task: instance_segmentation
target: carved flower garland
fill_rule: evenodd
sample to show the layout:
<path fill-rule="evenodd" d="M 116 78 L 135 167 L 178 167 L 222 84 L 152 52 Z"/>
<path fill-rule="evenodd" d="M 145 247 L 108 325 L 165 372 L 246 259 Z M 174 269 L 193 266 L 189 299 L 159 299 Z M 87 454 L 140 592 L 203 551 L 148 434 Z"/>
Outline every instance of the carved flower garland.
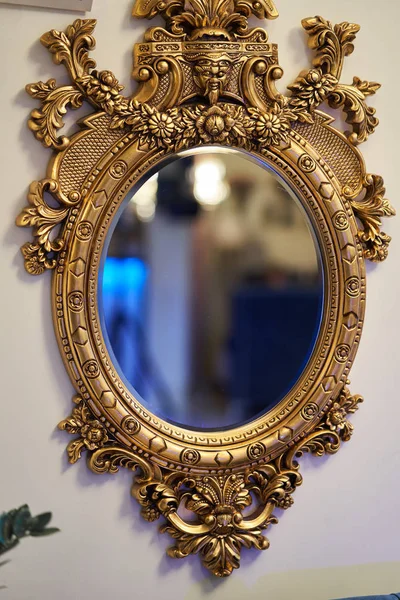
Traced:
<path fill-rule="evenodd" d="M 291 122 L 297 120 L 298 116 L 292 111 L 287 108 L 282 99 L 280 102 L 275 102 L 272 106 L 270 112 L 262 113 L 257 109 L 249 109 L 249 112 L 257 119 L 255 125 L 255 132 L 259 143 L 263 146 L 278 146 L 282 142 L 288 143 L 289 139 L 289 134 L 291 127 Z"/>
<path fill-rule="evenodd" d="M 288 106 L 287 100 L 282 97 L 273 104 L 268 111 L 263 112 L 256 108 L 247 108 L 223 103 L 209 107 L 201 105 L 194 107 L 180 107 L 160 112 L 148 105 L 132 101 L 114 104 L 111 128 L 131 127 L 139 139 L 139 146 L 146 146 L 150 149 L 157 147 L 168 147 L 175 151 L 195 145 L 201 142 L 209 144 L 219 144 L 226 143 L 234 146 L 261 150 L 266 147 L 278 146 L 282 143 L 288 143 L 291 123 L 299 118 L 298 114 Z"/>
<path fill-rule="evenodd" d="M 333 431 L 340 432 L 348 429 L 349 436 L 353 428 L 353 426 L 348 422 L 346 410 L 340 406 L 340 404 L 336 402 L 333 406 L 327 417 L 326 422 L 329 428 Z"/>
<path fill-rule="evenodd" d="M 213 106 L 196 119 L 196 127 L 202 140 L 206 143 L 223 143 L 228 138 L 231 131 L 235 124 L 235 119 L 230 116 L 229 113 L 217 106 Z"/>
<path fill-rule="evenodd" d="M 308 110 L 312 110 L 319 106 L 332 92 L 338 84 L 338 80 L 332 75 L 328 73 L 324 75 L 321 68 L 315 68 L 300 76 L 296 80 L 289 88 L 292 92 L 291 105 L 295 107 L 303 108 Z"/>
<path fill-rule="evenodd" d="M 97 104 L 101 104 L 104 110 L 109 113 L 113 113 L 114 106 L 121 92 L 124 88 L 119 83 L 117 79 L 111 71 L 106 70 L 101 72 L 93 71 L 90 76 L 89 74 L 77 80 L 77 84 L 84 89 L 88 99 L 91 100 Z"/>
<path fill-rule="evenodd" d="M 333 405 L 326 417 L 326 426 L 330 431 L 334 432 L 345 442 L 349 441 L 354 431 L 354 427 L 348 419 L 348 415 L 355 413 L 358 409 L 359 404 L 363 402 L 363 398 L 358 395 L 352 396 L 347 387 L 344 387 L 337 401 Z"/>
<path fill-rule="evenodd" d="M 100 421 L 94 419 L 86 404 L 81 397 L 77 396 L 73 399 L 77 407 L 72 410 L 72 415 L 58 425 L 59 429 L 66 431 L 73 435 L 78 433 L 81 437 L 69 443 L 67 450 L 70 463 L 76 463 L 81 457 L 82 450 L 86 449 L 90 451 L 94 451 L 103 447 L 109 440 L 106 429 Z"/>

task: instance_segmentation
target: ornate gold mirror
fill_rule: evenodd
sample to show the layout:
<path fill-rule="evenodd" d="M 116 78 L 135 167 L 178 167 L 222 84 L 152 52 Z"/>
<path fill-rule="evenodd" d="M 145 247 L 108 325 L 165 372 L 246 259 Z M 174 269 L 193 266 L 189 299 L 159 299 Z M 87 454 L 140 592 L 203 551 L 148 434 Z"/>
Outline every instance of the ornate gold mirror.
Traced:
<path fill-rule="evenodd" d="M 58 87 L 54 79 L 26 86 L 29 94 L 40 101 L 40 108 L 32 111 L 29 125 L 36 138 L 53 151 L 46 178 L 31 185 L 28 201 L 16 224 L 33 228 L 33 240 L 22 248 L 27 271 L 36 276 L 53 269 L 52 291 L 54 326 L 60 349 L 76 392 L 72 414 L 58 426 L 76 437 L 68 445 L 69 462 L 76 463 L 85 450 L 89 467 L 96 473 L 116 473 L 121 466 L 134 471 L 133 492 L 147 521 L 164 520 L 160 528 L 175 540 L 167 554 L 177 559 L 198 553 L 209 571 L 223 578 L 239 567 L 241 548 L 265 549 L 270 545 L 263 532 L 277 520 L 274 511 L 291 507 L 294 491 L 302 481 L 297 460 L 305 451 L 320 456 L 337 452 L 342 442 L 350 439 L 354 428 L 348 419 L 363 399 L 350 393 L 348 377 L 361 337 L 365 304 L 365 260 L 383 261 L 391 238 L 381 231 L 381 217 L 393 215 L 381 178 L 367 173 L 358 145 L 366 141 L 379 122 L 366 100 L 380 85 L 355 78 L 350 85 L 339 83 L 344 58 L 352 53 L 358 25 L 344 23 L 334 26 L 319 16 L 302 21 L 315 55 L 312 68 L 300 74 L 285 96 L 274 87 L 282 75 L 277 48 L 262 28 L 248 28 L 248 17 L 275 18 L 279 15 L 272 0 L 167 0 L 163 2 L 136 0 L 133 16 L 148 19 L 160 14 L 167 24 L 147 29 L 144 41 L 135 45 L 133 76 L 139 84 L 133 97 L 122 96 L 122 87 L 111 71 L 97 71 L 89 52 L 94 49 L 94 20 L 77 20 L 64 32 L 52 30 L 40 38 L 57 63 L 66 66 L 72 84 Z M 58 136 L 67 108 L 79 108 L 85 100 L 94 109 L 70 138 Z M 324 102 L 345 112 L 350 130 L 342 133 L 334 125 L 334 118 L 319 108 Z"/>

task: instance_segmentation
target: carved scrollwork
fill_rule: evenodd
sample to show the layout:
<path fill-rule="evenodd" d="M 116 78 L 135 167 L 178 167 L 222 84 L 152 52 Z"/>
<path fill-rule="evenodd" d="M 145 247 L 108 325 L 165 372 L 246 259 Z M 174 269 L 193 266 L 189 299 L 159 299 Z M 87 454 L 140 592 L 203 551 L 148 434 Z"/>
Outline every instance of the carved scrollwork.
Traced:
<path fill-rule="evenodd" d="M 58 87 L 54 79 L 26 86 L 28 93 L 42 105 L 31 113 L 29 126 L 38 141 L 57 152 L 50 165 L 47 178 L 31 184 L 27 205 L 17 219 L 17 225 L 33 229 L 33 240 L 22 247 L 27 272 L 37 275 L 55 267 L 54 312 L 58 341 L 78 394 L 72 414 L 58 426 L 75 437 L 67 449 L 70 463 L 77 462 L 85 450 L 90 468 L 96 473 L 114 473 L 125 467 L 135 473 L 132 493 L 141 506 L 146 521 L 164 520 L 160 530 L 171 535 L 175 543 L 167 552 L 176 559 L 197 553 L 210 571 L 223 578 L 239 567 L 242 548 L 266 549 L 270 544 L 264 532 L 277 521 L 274 511 L 292 506 L 294 492 L 302 482 L 298 458 L 306 452 L 319 456 L 333 454 L 352 437 L 353 427 L 349 419 L 363 400 L 343 386 L 362 330 L 365 293 L 364 262 L 359 249 L 361 241 L 365 259 L 380 261 L 386 259 L 390 237 L 381 231 L 381 218 L 394 215 L 380 176 L 367 175 L 361 154 L 355 146 L 365 141 L 379 124 L 374 111 L 365 100 L 379 89 L 379 85 L 355 78 L 351 86 L 340 82 L 344 59 L 352 53 L 359 26 L 345 22 L 334 26 L 320 16 L 302 21 L 315 55 L 312 65 L 289 86 L 292 95 L 281 94 L 275 86 L 282 75 L 276 44 L 270 44 L 264 29 L 248 27 L 248 17 L 277 18 L 273 0 L 150 0 L 135 0 L 134 16 L 151 18 L 159 14 L 166 20 L 166 27 L 151 27 L 134 50 L 134 76 L 140 86 L 133 96 L 126 97 L 116 76 L 110 70 L 98 70 L 89 53 L 94 47 L 95 20 L 77 20 L 63 32 L 52 29 L 40 39 L 53 55 L 54 62 L 66 66 L 72 84 Z M 300 378 L 292 397 L 253 424 L 229 431 L 211 433 L 187 431 L 145 411 L 114 374 L 94 315 L 102 244 L 127 191 L 144 175 L 172 153 L 205 145 L 228 146 L 244 150 L 267 162 L 293 185 L 321 237 L 327 277 L 348 301 L 343 314 L 336 296 L 327 314 L 313 365 Z M 67 108 L 79 108 L 85 100 L 95 109 L 74 136 L 59 136 Z M 343 134 L 331 127 L 332 119 L 319 109 L 324 102 L 344 111 L 352 130 Z M 355 216 L 361 228 L 355 236 Z M 192 512 L 192 521 L 182 509 Z"/>
<path fill-rule="evenodd" d="M 56 256 L 64 246 L 65 238 L 61 231 L 54 238 L 52 235 L 56 228 L 64 222 L 72 212 L 76 211 L 76 207 L 80 200 L 80 194 L 71 194 L 69 198 L 65 198 L 60 192 L 58 181 L 47 179 L 42 181 L 32 183 L 28 196 L 29 205 L 21 212 L 16 221 L 17 225 L 23 227 L 33 227 L 34 242 L 25 244 L 22 248 L 22 253 L 25 259 L 25 267 L 28 273 L 35 275 L 40 275 L 47 269 L 54 269 L 57 261 Z M 46 201 L 45 193 L 49 193 L 58 204 L 58 208 L 54 208 Z"/>
<path fill-rule="evenodd" d="M 363 400 L 361 396 L 352 396 L 346 385 L 323 421 L 313 432 L 275 460 L 237 474 L 205 475 L 190 475 L 163 469 L 129 449 L 123 447 L 108 437 L 105 426 L 93 416 L 86 403 L 78 395 L 73 399 L 76 405 L 71 416 L 59 424 L 59 428 L 79 437 L 68 444 L 68 457 L 72 464 L 78 461 L 83 450 L 88 450 L 88 466 L 96 473 L 117 473 L 120 467 L 136 471 L 132 493 L 142 507 L 142 517 L 151 523 L 162 517 L 167 521 L 160 526 L 160 531 L 171 536 L 176 543 L 166 551 L 171 558 L 184 558 L 192 554 L 199 554 L 205 567 L 218 577 L 226 577 L 239 567 L 242 548 L 264 550 L 271 545 L 263 533 L 273 524 L 279 523 L 273 512 L 276 507 L 285 510 L 293 505 L 293 493 L 303 480 L 296 459 L 306 451 L 318 456 L 336 453 L 340 447 L 341 441 L 346 442 L 350 440 L 354 428 L 346 417 L 358 410 L 358 406 Z M 179 515 L 179 509 L 182 505 L 195 516 L 195 520 L 187 520 Z"/>
<path fill-rule="evenodd" d="M 362 401 L 361 396 L 352 396 L 346 386 L 324 420 L 315 431 L 276 460 L 240 474 L 232 474 L 221 476 L 190 476 L 174 473 L 165 477 L 162 482 L 135 483 L 133 493 L 143 507 L 142 514 L 147 521 L 154 521 L 163 515 L 167 521 L 159 530 L 174 537 L 175 543 L 168 551 L 168 555 L 174 558 L 184 558 L 191 554 L 200 554 L 205 567 L 221 578 L 228 576 L 240 565 L 240 555 L 242 547 L 266 550 L 270 545 L 263 532 L 278 520 L 273 514 L 274 508 L 287 509 L 293 505 L 292 493 L 303 482 L 296 459 L 306 451 L 318 456 L 337 453 L 342 441 L 349 441 L 354 428 L 346 417 L 355 412 Z M 187 521 L 179 516 L 178 511 L 181 504 L 197 516 L 197 521 Z M 247 508 L 246 517 L 242 514 Z"/>
<path fill-rule="evenodd" d="M 175 545 L 168 550 L 168 556 L 175 558 L 184 558 L 191 554 L 200 554 L 205 567 L 221 578 L 231 574 L 233 569 L 239 568 L 241 547 L 263 550 L 270 546 L 262 531 L 277 520 L 272 515 L 274 503 L 268 503 L 259 483 L 263 476 L 259 473 L 237 474 L 239 475 L 193 477 L 172 475 L 162 484 L 148 484 L 137 489 L 134 493 L 143 507 L 142 513 L 146 520 L 152 521 L 163 515 L 169 522 L 160 528 L 161 532 L 170 534 L 175 539 Z M 251 491 L 258 494 L 264 505 L 260 514 L 259 505 L 255 509 L 256 517 L 243 517 L 243 510 L 252 504 Z M 178 516 L 178 510 L 181 503 L 198 518 L 195 522 L 189 522 Z M 279 491 L 273 489 L 271 496 Z"/>
<path fill-rule="evenodd" d="M 156 0 L 145 1 L 141 0 L 135 0 L 133 11 L 133 16 L 137 18 L 152 18 L 160 13 L 166 21 L 167 28 L 177 35 L 189 30 L 191 33 L 191 37 L 195 39 L 199 36 L 199 32 L 209 27 L 213 32 L 217 30 L 225 32 L 232 28 L 238 28 L 242 31 L 247 31 L 247 18 L 253 14 L 260 19 L 273 19 L 279 17 L 273 0 L 261 0 L 254 2 L 247 0 L 188 0 L 167 0 L 163 2 Z"/>
<path fill-rule="evenodd" d="M 37 139 L 42 142 L 45 147 L 52 147 L 57 150 L 63 150 L 69 145 L 70 141 L 67 137 L 58 138 L 56 132 L 64 126 L 62 116 L 66 114 L 68 106 L 75 109 L 80 108 L 83 102 L 83 96 L 81 91 L 72 86 L 64 86 L 57 88 L 55 79 L 51 79 L 46 83 L 40 82 L 26 86 L 26 91 L 34 98 L 42 100 L 42 108 L 39 110 L 33 110 L 28 124 Z"/>
<path fill-rule="evenodd" d="M 353 425 L 349 421 L 347 417 L 356 412 L 363 401 L 363 397 L 358 395 L 352 396 L 347 386 L 351 382 L 347 382 L 325 417 L 320 423 L 316 429 L 299 444 L 289 451 L 286 459 L 292 464 L 295 457 L 301 457 L 304 452 L 308 452 L 316 456 L 323 456 L 326 454 L 335 454 L 339 449 L 342 442 L 347 442 L 351 439 L 354 429 Z"/>
<path fill-rule="evenodd" d="M 309 47 L 317 53 L 313 61 L 313 65 L 321 70 L 324 74 L 329 74 L 339 80 L 342 70 L 345 57 L 349 56 L 354 50 L 354 41 L 356 36 L 360 29 L 359 25 L 346 22 L 333 26 L 330 22 L 319 16 L 302 20 L 302 25 L 309 36 Z"/>
<path fill-rule="evenodd" d="M 388 248 L 391 240 L 390 236 L 381 231 L 382 222 L 380 218 L 385 217 L 394 216 L 396 213 L 388 200 L 384 197 L 386 192 L 383 180 L 380 176 L 374 175 L 367 175 L 364 184 L 365 194 L 362 199 L 350 199 L 351 205 L 356 216 L 362 224 L 362 228 L 359 232 L 359 237 L 364 247 L 364 257 L 372 261 L 377 262 L 385 260 L 388 254 Z M 344 190 L 345 195 L 348 190 Z"/>
<path fill-rule="evenodd" d="M 95 61 L 89 56 L 89 52 L 95 48 L 96 43 L 92 34 L 95 28 L 97 21 L 92 19 L 86 20 L 76 19 L 74 23 L 67 28 L 65 32 L 61 32 L 54 29 L 45 34 L 41 38 L 41 42 L 49 51 L 53 56 L 55 64 L 64 64 L 69 72 L 70 76 L 73 81 L 89 73 L 96 65 Z"/>
<path fill-rule="evenodd" d="M 368 138 L 375 130 L 380 121 L 375 117 L 376 110 L 372 107 L 367 106 L 365 100 L 367 96 L 375 94 L 377 90 L 381 87 L 378 83 L 363 81 L 356 77 L 354 77 L 352 85 L 348 85 L 338 84 L 329 95 L 328 102 L 331 107 L 337 109 L 342 108 L 347 115 L 346 122 L 352 126 L 352 132 L 348 138 L 351 143 L 356 145 L 365 142 Z"/>
<path fill-rule="evenodd" d="M 375 109 L 368 106 L 365 101 L 367 96 L 374 95 L 381 85 L 374 82 L 363 81 L 354 76 L 352 85 L 343 84 L 339 82 L 345 57 L 351 54 L 354 50 L 353 42 L 360 28 L 357 25 L 345 22 L 335 26 L 321 17 L 316 17 L 302 22 L 304 28 L 310 36 L 309 47 L 317 53 L 313 61 L 314 69 L 302 72 L 293 84 L 289 86 L 293 95 L 290 101 L 291 105 L 303 109 L 302 117 L 305 121 L 312 122 L 312 112 L 326 100 L 333 109 L 343 109 L 347 116 L 346 122 L 352 126 L 352 130 L 348 135 L 349 142 L 355 145 L 365 142 L 369 136 L 374 132 L 379 122 L 375 115 Z"/>

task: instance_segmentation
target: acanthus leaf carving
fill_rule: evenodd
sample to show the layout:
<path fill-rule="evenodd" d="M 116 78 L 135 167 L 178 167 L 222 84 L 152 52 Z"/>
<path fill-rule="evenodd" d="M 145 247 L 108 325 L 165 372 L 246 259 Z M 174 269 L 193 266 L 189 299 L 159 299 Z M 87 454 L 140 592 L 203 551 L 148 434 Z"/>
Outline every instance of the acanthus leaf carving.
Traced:
<path fill-rule="evenodd" d="M 354 199 L 350 198 L 350 202 L 355 215 L 362 224 L 362 228 L 359 232 L 359 237 L 364 247 L 364 257 L 374 262 L 380 262 L 387 258 L 391 237 L 381 230 L 382 223 L 381 218 L 393 216 L 397 213 L 385 197 L 386 191 L 382 177 L 375 175 L 367 175 L 364 185 L 365 191 L 365 196 L 361 199 Z"/>
<path fill-rule="evenodd" d="M 23 227 L 32 227 L 35 242 L 26 243 L 22 248 L 22 252 L 25 259 L 25 267 L 28 273 L 35 275 L 40 275 L 47 269 L 54 269 L 56 265 L 56 256 L 64 246 L 65 240 L 62 229 L 55 235 L 56 228 L 65 222 L 71 211 L 76 211 L 75 207 L 80 201 L 80 194 L 72 193 L 69 198 L 65 198 L 60 192 L 58 182 L 51 179 L 31 183 L 28 198 L 28 207 L 24 208 L 16 220 L 17 225 Z M 46 201 L 45 193 L 50 193 L 59 206 L 55 208 Z"/>
<path fill-rule="evenodd" d="M 352 396 L 345 385 L 322 422 L 315 430 L 278 458 L 270 462 L 237 474 L 205 475 L 188 475 L 181 473 L 164 474 L 163 481 L 135 482 L 132 493 L 142 506 L 142 516 L 148 521 L 155 521 L 162 516 L 168 521 L 159 528 L 162 533 L 169 533 L 176 543 L 168 549 L 168 555 L 173 558 L 184 558 L 191 554 L 200 554 L 204 566 L 218 577 L 227 577 L 240 566 L 241 549 L 253 547 L 261 551 L 269 548 L 269 542 L 263 533 L 269 526 L 279 521 L 273 513 L 276 508 L 286 510 L 293 505 L 293 493 L 302 482 L 297 459 L 306 451 L 318 456 L 337 453 L 342 443 L 350 440 L 354 428 L 346 417 L 355 412 L 363 400 L 361 396 Z M 197 517 L 195 521 L 183 519 L 177 512 L 182 504 Z"/>
<path fill-rule="evenodd" d="M 314 68 L 302 72 L 293 84 L 287 87 L 292 93 L 290 100 L 291 106 L 302 109 L 300 120 L 312 123 L 312 113 L 326 100 L 333 109 L 343 109 L 347 116 L 346 122 L 352 126 L 352 130 L 348 135 L 349 142 L 355 145 L 365 142 L 375 130 L 380 121 L 375 117 L 376 110 L 365 103 L 366 97 L 376 93 L 380 87 L 379 83 L 363 81 L 354 76 L 352 85 L 343 84 L 339 82 L 343 66 L 344 58 L 353 52 L 354 48 L 353 42 L 360 26 L 345 22 L 334 26 L 320 16 L 302 21 L 304 28 L 310 36 L 309 47 L 317 52 L 313 62 Z"/>
<path fill-rule="evenodd" d="M 353 85 L 338 84 L 335 88 L 329 95 L 328 102 L 331 107 L 337 109 L 342 108 L 347 115 L 346 122 L 352 126 L 352 132 L 348 137 L 349 141 L 355 145 L 365 142 L 368 138 L 375 130 L 379 123 L 375 115 L 376 111 L 373 107 L 369 107 L 365 101 L 366 96 L 374 94 L 380 88 L 380 84 L 363 81 L 354 76 Z"/>
<path fill-rule="evenodd" d="M 363 397 L 359 395 L 352 396 L 348 388 L 349 380 L 332 404 L 324 419 L 320 423 L 303 441 L 289 451 L 287 456 L 290 464 L 293 464 L 294 459 L 301 456 L 306 452 L 321 457 L 327 454 L 335 454 L 340 448 L 342 442 L 348 442 L 353 434 L 354 428 L 347 417 L 356 412 L 363 401 Z"/>
<path fill-rule="evenodd" d="M 40 99 L 42 103 L 42 108 L 33 110 L 28 124 L 35 137 L 46 147 L 51 147 L 58 151 L 62 151 L 69 145 L 70 141 L 68 137 L 57 137 L 57 130 L 62 128 L 64 124 L 61 117 L 66 114 L 68 105 L 74 109 L 81 108 L 84 98 L 82 92 L 73 86 L 64 86 L 57 88 L 55 79 L 50 79 L 47 83 L 41 82 L 27 85 L 26 90 L 32 97 Z"/>
<path fill-rule="evenodd" d="M 78 78 L 88 74 L 91 69 L 95 68 L 96 64 L 94 60 L 89 56 L 89 52 L 95 48 L 95 40 L 92 34 L 95 28 L 97 21 L 93 19 L 84 20 L 78 19 L 67 28 L 65 32 L 54 30 L 49 31 L 41 37 L 41 42 L 53 55 L 53 59 L 56 64 L 63 63 L 66 67 L 71 78 L 74 82 Z"/>
<path fill-rule="evenodd" d="M 167 521 L 160 526 L 160 532 L 169 534 L 174 540 L 174 545 L 166 551 L 171 558 L 184 558 L 192 554 L 199 554 L 205 567 L 218 577 L 226 577 L 239 567 L 242 548 L 264 550 L 270 545 L 264 533 L 272 524 L 279 523 L 273 512 L 276 508 L 286 510 L 293 505 L 293 494 L 302 481 L 297 460 L 305 451 L 320 456 L 337 453 L 342 442 L 348 442 L 354 429 L 346 417 L 354 413 L 363 400 L 361 396 L 352 396 L 345 385 L 321 424 L 314 431 L 276 459 L 240 473 L 224 473 L 213 475 L 188 474 L 168 471 L 159 467 L 130 449 L 122 447 L 109 438 L 103 424 L 96 419 L 80 396 L 73 398 L 76 405 L 70 417 L 60 423 L 59 428 L 79 437 L 69 444 L 67 450 L 70 463 L 76 463 L 85 449 L 88 453 L 88 465 L 96 473 L 117 473 L 120 467 L 136 471 L 132 493 L 142 507 L 142 517 L 151 523 L 162 517 Z M 187 520 L 179 515 L 180 505 L 195 515 L 195 520 Z"/>
<path fill-rule="evenodd" d="M 319 16 L 302 20 L 302 26 L 310 37 L 308 44 L 311 49 L 316 51 L 316 56 L 313 61 L 314 66 L 321 69 L 324 74 L 330 74 L 339 80 L 342 71 L 344 59 L 354 51 L 354 47 L 353 42 L 360 29 L 358 25 L 346 22 L 333 26 L 330 22 Z"/>
<path fill-rule="evenodd" d="M 137 18 L 152 18 L 160 13 L 166 21 L 167 28 L 177 35 L 188 31 L 192 39 L 197 39 L 198 31 L 207 28 L 220 31 L 234 28 L 242 32 L 247 32 L 247 18 L 253 14 L 260 19 L 274 19 L 279 16 L 273 0 L 261 0 L 254 2 L 247 0 L 188 0 L 167 0 L 163 2 L 156 0 L 145 1 L 141 0 L 134 0 L 133 16 Z"/>

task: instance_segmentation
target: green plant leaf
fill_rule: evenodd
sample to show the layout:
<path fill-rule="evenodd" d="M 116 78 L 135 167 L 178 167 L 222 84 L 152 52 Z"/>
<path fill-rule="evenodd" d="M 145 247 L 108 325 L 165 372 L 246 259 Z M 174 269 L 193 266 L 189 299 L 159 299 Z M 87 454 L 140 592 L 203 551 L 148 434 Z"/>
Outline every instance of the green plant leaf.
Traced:
<path fill-rule="evenodd" d="M 18 509 L 14 517 L 13 522 L 13 533 L 19 538 L 23 537 L 26 533 L 27 528 L 29 522 L 31 518 L 31 514 L 28 506 L 24 505 Z"/>
<path fill-rule="evenodd" d="M 60 529 L 56 528 L 49 528 L 39 531 L 31 531 L 30 535 L 33 537 L 42 537 L 47 536 L 60 532 Z"/>
<path fill-rule="evenodd" d="M 51 512 L 47 512 L 32 518 L 29 524 L 29 528 L 30 532 L 37 531 L 41 531 L 48 525 L 52 518 L 52 514 Z"/>

